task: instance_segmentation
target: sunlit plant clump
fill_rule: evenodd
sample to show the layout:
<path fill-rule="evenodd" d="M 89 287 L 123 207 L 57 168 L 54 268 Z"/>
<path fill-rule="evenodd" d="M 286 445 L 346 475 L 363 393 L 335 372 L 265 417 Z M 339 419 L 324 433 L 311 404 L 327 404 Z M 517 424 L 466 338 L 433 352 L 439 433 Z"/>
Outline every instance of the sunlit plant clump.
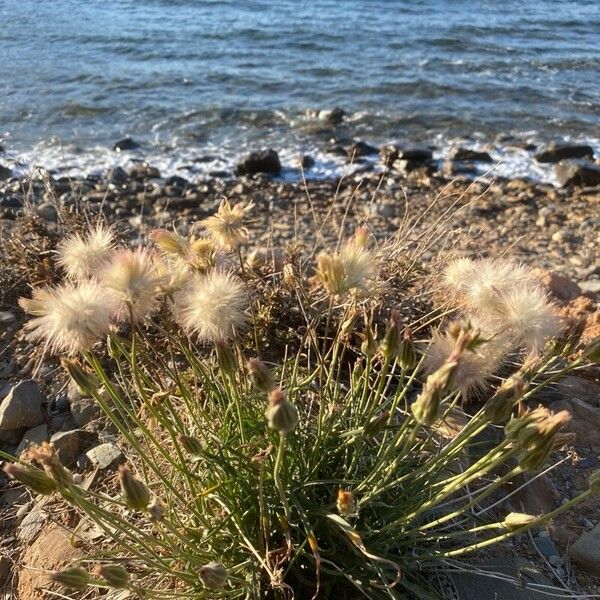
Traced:
<path fill-rule="evenodd" d="M 449 562 L 544 523 L 589 495 L 594 486 L 548 515 L 530 515 L 490 509 L 501 487 L 520 473 L 538 470 L 567 439 L 563 431 L 569 415 L 525 406 L 541 385 L 592 359 L 594 347 L 567 364 L 558 358 L 574 349 L 572 341 L 548 343 L 561 332 L 553 308 L 526 268 L 501 260 L 460 260 L 449 264 L 439 284 L 450 302 L 438 308 L 440 328 L 419 342 L 433 317 L 407 324 L 393 307 L 395 292 L 381 276 L 397 269 L 389 252 L 362 229 L 335 250 L 275 264 L 249 264 L 243 250 L 248 240 L 247 217 L 252 207 L 223 203 L 216 215 L 205 220 L 203 236 L 187 238 L 169 230 L 153 231 L 146 248 L 122 248 L 111 231 L 100 225 L 59 245 L 59 260 L 68 281 L 53 288 L 36 289 L 20 306 L 33 316 L 27 328 L 51 352 L 63 355 L 65 368 L 84 393 L 94 398 L 121 435 L 129 460 L 118 471 L 112 493 L 89 490 L 61 464 L 51 444 L 32 448 L 4 470 L 39 494 L 58 494 L 102 528 L 107 540 L 101 552 L 50 576 L 66 588 L 112 587 L 150 598 L 378 598 L 437 597 L 430 575 Z M 437 428 L 475 391 L 480 406 L 452 438 L 441 436 Z M 290 324 L 279 322 L 265 329 L 260 318 L 281 294 L 292 300 Z M 466 461 L 471 442 L 491 425 L 505 430 L 501 440 L 485 453 Z M 276 336 L 289 328 L 285 342 Z"/>

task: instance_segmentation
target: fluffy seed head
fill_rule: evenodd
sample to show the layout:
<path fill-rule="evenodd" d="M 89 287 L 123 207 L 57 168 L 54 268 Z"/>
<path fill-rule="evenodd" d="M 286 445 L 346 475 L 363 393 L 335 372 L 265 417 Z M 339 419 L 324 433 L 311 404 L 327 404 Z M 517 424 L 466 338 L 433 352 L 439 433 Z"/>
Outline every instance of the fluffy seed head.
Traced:
<path fill-rule="evenodd" d="M 468 310 L 484 323 L 488 330 L 511 340 L 514 348 L 524 347 L 532 353 L 537 353 L 542 349 L 547 338 L 554 336 L 560 331 L 560 322 L 538 281 L 529 269 L 510 260 L 502 259 L 483 259 L 479 260 L 459 259 L 446 266 L 445 281 L 449 288 L 457 294 Z"/>
<path fill-rule="evenodd" d="M 99 271 L 110 259 L 115 249 L 115 242 L 113 230 L 99 223 L 95 228 L 82 235 L 76 234 L 68 237 L 59 243 L 57 251 L 58 257 L 57 262 L 64 270 L 70 279 L 81 280 L 97 276 Z"/>
<path fill-rule="evenodd" d="M 362 293 L 368 293 L 376 283 L 379 267 L 378 261 L 374 253 L 367 248 L 364 231 L 360 230 L 356 235 L 347 242 L 339 252 L 333 253 L 322 252 L 319 256 L 317 262 L 317 274 L 326 290 L 333 295 L 342 294 L 353 289 Z"/>
<path fill-rule="evenodd" d="M 111 296 L 104 288 L 94 281 L 86 281 L 78 284 L 68 283 L 57 287 L 34 291 L 32 299 L 20 299 L 19 303 L 25 311 L 35 316 L 26 326 L 32 333 L 33 338 L 45 340 L 52 352 L 72 354 L 76 354 L 90 349 L 94 343 L 108 332 L 115 303 Z"/>
<path fill-rule="evenodd" d="M 131 317 L 134 321 L 139 321 L 156 311 L 159 305 L 158 296 L 162 282 L 160 275 L 157 273 L 156 264 L 151 253 L 141 247 L 134 250 L 123 249 L 117 252 L 102 273 L 101 278 L 102 282 L 115 298 L 118 304 L 115 316 L 118 321 L 125 321 Z"/>
<path fill-rule="evenodd" d="M 462 393 L 465 398 L 474 391 L 483 388 L 488 380 L 500 366 L 508 351 L 504 342 L 501 338 L 493 338 L 488 340 L 472 350 L 466 349 L 455 357 L 456 339 L 449 331 L 443 332 L 437 331 L 433 333 L 431 342 L 427 350 L 424 361 L 425 369 L 429 374 L 436 371 L 452 357 L 456 359 L 457 365 L 452 378 L 451 386 Z"/>
<path fill-rule="evenodd" d="M 173 312 L 176 319 L 186 332 L 197 336 L 201 341 L 210 342 L 223 342 L 235 335 L 236 331 L 243 327 L 246 321 L 245 309 L 247 304 L 247 300 L 242 282 L 230 273 L 214 270 L 204 275 L 195 275 L 175 296 Z"/>
<path fill-rule="evenodd" d="M 223 247 L 228 250 L 234 250 L 244 243 L 248 240 L 248 230 L 244 223 L 247 215 L 254 206 L 251 202 L 245 205 L 241 203 L 236 204 L 232 206 L 228 200 L 223 200 L 218 210 L 214 215 L 203 220 L 202 223 L 216 244 Z"/>
<path fill-rule="evenodd" d="M 547 339 L 556 335 L 560 332 L 561 326 L 560 320 L 554 311 L 552 306 L 548 301 L 545 294 L 541 289 L 533 287 L 518 289 L 513 289 L 503 296 L 501 304 L 497 310 L 497 317 L 500 321 L 500 325 L 506 327 L 512 332 L 519 345 L 524 347 L 534 354 L 538 353 L 542 350 Z"/>

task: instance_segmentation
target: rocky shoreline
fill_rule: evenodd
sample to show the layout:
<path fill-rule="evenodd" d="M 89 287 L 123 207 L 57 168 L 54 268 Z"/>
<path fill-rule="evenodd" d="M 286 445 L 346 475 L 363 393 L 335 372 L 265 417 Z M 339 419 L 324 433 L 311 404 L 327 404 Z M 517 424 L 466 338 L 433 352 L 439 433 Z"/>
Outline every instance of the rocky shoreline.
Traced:
<path fill-rule="evenodd" d="M 566 318 L 581 318 L 589 338 L 599 335 L 600 257 L 598 253 L 600 217 L 600 169 L 589 150 L 580 146 L 550 148 L 539 159 L 555 161 L 558 169 L 575 169 L 560 188 L 523 179 L 472 178 L 477 164 L 490 164 L 490 156 L 464 148 L 456 150 L 441 166 L 427 149 L 386 147 L 379 149 L 360 142 L 341 149 L 352 163 L 375 152 L 385 170 L 361 169 L 343 178 L 292 183 L 276 178 L 282 167 L 275 151 L 257 152 L 239 163 L 236 177 L 218 177 L 196 183 L 179 176 L 163 177 L 152 165 L 141 163 L 128 172 L 117 167 L 104 177 L 64 178 L 41 172 L 37 178 L 18 179 L 0 170 L 0 236 L 4 258 L 0 267 L 0 320 L 3 351 L 0 355 L 0 449 L 17 453 L 30 442 L 53 441 L 63 461 L 79 471 L 112 469 L 123 458 L 116 437 L 100 418 L 92 402 L 56 380 L 57 365 L 51 361 L 40 364 L 33 347 L 20 332 L 23 316 L 15 301 L 33 281 L 16 281 L 9 268 L 14 261 L 8 241 L 22 235 L 25 245 L 42 231 L 48 241 L 44 251 L 52 253 L 52 235 L 58 237 L 71 220 L 83 217 L 90 220 L 101 216 L 134 242 L 156 227 L 174 227 L 186 232 L 194 223 L 214 212 L 223 198 L 255 203 L 250 239 L 258 254 L 267 248 L 296 244 L 310 247 L 314 241 L 334 240 L 341 225 L 349 232 L 366 222 L 379 239 L 402 229 L 408 257 L 418 248 L 423 268 L 431 268 L 433 258 L 466 255 L 495 256 L 507 254 L 540 269 L 540 275 Z M 560 386 L 549 401 L 574 413 L 573 428 L 580 434 L 569 462 L 543 481 L 541 492 L 523 500 L 523 506 L 541 499 L 553 505 L 569 497 L 600 459 L 600 373 L 593 371 Z M 0 477 L 0 507 L 4 540 L 0 546 L 0 588 L 5 584 L 9 597 L 13 572 L 12 556 L 30 552 L 37 539 L 47 543 L 48 531 L 41 532 L 51 512 Z M 545 575 L 565 581 L 570 573 L 568 547 L 600 521 L 600 506 L 595 500 L 547 535 L 550 542 L 535 542 L 532 555 L 543 553 L 551 569 Z M 578 542 L 580 565 L 591 561 L 585 542 Z M 23 229 L 23 213 L 36 222 L 32 229 Z M 310 157 L 303 158 L 304 169 L 310 166 Z M 29 411 L 20 410 L 25 401 Z"/>

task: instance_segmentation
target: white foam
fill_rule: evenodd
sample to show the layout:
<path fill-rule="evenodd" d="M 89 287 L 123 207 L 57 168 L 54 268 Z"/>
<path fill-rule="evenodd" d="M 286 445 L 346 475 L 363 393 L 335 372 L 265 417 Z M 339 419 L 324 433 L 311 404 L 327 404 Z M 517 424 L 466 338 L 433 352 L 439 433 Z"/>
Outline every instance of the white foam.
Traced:
<path fill-rule="evenodd" d="M 193 181 L 200 181 L 211 177 L 216 172 L 233 174 L 236 163 L 251 150 L 241 148 L 234 140 L 224 144 L 206 144 L 201 147 L 182 145 L 176 137 L 167 142 L 155 138 L 153 145 L 143 150 L 116 152 L 107 147 L 97 146 L 82 149 L 72 145 L 63 145 L 56 141 L 43 142 L 26 151 L 2 156 L 2 162 L 18 176 L 28 176 L 38 168 L 46 169 L 57 176 L 84 177 L 88 175 L 103 175 L 119 165 L 127 171 L 140 162 L 146 162 L 159 169 L 163 178 L 176 174 Z M 553 164 L 540 164 L 533 158 L 534 152 L 511 146 L 509 141 L 505 146 L 459 138 L 448 140 L 440 136 L 435 139 L 436 150 L 433 157 L 441 161 L 457 146 L 488 152 L 493 160 L 493 164 L 477 163 L 477 175 L 498 176 L 511 179 L 520 178 L 557 185 Z M 298 166 L 301 155 L 309 155 L 314 159 L 314 165 L 303 173 L 307 179 L 328 179 L 350 174 L 362 168 L 362 164 L 348 165 L 345 157 L 333 155 L 304 143 L 293 149 L 278 149 L 283 169 L 282 179 L 294 181 L 301 180 L 302 174 Z M 600 140 L 564 139 L 568 142 L 588 143 L 594 148 L 596 156 L 600 156 Z M 376 170 L 382 170 L 378 157 L 364 157 Z M 532 137 L 534 132 L 522 132 L 518 139 L 523 140 Z"/>

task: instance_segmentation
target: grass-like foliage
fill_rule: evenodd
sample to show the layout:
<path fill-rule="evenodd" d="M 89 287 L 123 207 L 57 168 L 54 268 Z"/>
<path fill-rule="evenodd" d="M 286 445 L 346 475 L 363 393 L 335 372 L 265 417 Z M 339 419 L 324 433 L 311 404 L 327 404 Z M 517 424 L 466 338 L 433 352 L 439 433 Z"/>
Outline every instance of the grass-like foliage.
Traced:
<path fill-rule="evenodd" d="M 393 240 L 378 247 L 365 229 L 332 250 L 306 256 L 274 250 L 248 258 L 242 250 L 248 238 L 245 223 L 250 206 L 223 204 L 218 213 L 204 222 L 204 237 L 186 237 L 162 230 L 152 233 L 147 249 L 120 248 L 111 231 L 101 226 L 63 241 L 57 251 L 68 281 L 58 286 L 38 289 L 21 306 L 34 317 L 29 324 L 31 335 L 52 352 L 64 355 L 64 366 L 83 391 L 94 398 L 122 436 L 129 463 L 120 467 L 113 492 L 88 489 L 61 464 L 50 444 L 31 449 L 5 468 L 8 474 L 41 494 L 57 493 L 101 527 L 107 540 L 95 556 L 50 576 L 70 590 L 97 587 L 126 588 L 147 598 L 436 598 L 430 574 L 459 558 L 548 521 L 592 493 L 592 488 L 548 515 L 503 514 L 497 494 L 520 473 L 540 469 L 553 451 L 564 444 L 567 414 L 526 408 L 526 402 L 542 386 L 594 357 L 595 348 L 587 348 L 569 363 L 560 357 L 574 351 L 573 340 L 555 341 L 561 327 L 550 304 L 527 270 L 507 261 L 461 261 L 450 264 L 438 294 L 441 329 L 418 341 L 433 321 L 433 312 L 405 327 L 403 314 L 389 310 L 399 299 L 394 282 L 408 277 Z M 442 437 L 437 426 L 461 410 L 462 401 L 475 391 L 480 406 L 453 437 Z M 473 453 L 482 432 L 492 427 L 503 433 L 498 442 Z"/>

